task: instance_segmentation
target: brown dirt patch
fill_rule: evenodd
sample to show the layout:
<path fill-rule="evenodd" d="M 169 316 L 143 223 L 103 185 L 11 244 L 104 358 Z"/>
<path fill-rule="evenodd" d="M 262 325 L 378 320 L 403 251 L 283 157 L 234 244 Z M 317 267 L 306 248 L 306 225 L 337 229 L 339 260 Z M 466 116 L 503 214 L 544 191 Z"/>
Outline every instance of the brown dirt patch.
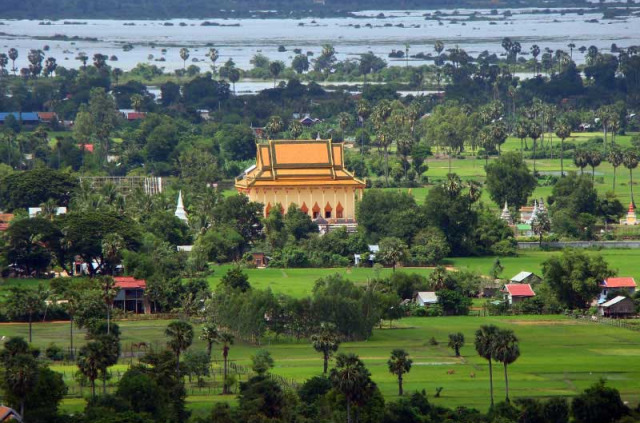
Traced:
<path fill-rule="evenodd" d="M 576 320 L 570 320 L 533 320 L 529 321 L 519 320 L 509 321 L 509 323 L 525 326 L 552 326 L 573 325 L 577 325 L 580 323 Z"/>

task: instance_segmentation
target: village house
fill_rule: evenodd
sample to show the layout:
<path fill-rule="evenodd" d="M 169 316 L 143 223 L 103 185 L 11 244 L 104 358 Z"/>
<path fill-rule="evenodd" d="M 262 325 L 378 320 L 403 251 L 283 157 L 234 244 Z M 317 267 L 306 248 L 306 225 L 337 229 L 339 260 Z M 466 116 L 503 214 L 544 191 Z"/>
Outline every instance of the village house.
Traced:
<path fill-rule="evenodd" d="M 424 291 L 422 292 L 417 292 L 415 295 L 414 300 L 417 305 L 421 307 L 426 307 L 431 306 L 437 304 L 438 300 L 436 292 Z"/>
<path fill-rule="evenodd" d="M 630 317 L 636 314 L 635 302 L 630 298 L 623 296 L 616 296 L 616 297 L 599 305 L 598 310 L 599 315 L 604 317 L 619 318 L 623 318 Z"/>
<path fill-rule="evenodd" d="M 285 213 L 292 204 L 297 205 L 302 212 L 307 214 L 314 220 L 324 219 L 320 222 L 325 228 L 345 227 L 350 231 L 355 231 L 356 225 L 355 214 L 356 198 L 360 199 L 366 185 L 364 181 L 358 179 L 344 167 L 344 148 L 342 143 L 334 143 L 330 140 L 271 140 L 257 145 L 256 164 L 252 166 L 236 179 L 235 186 L 238 192 L 247 196 L 252 201 L 264 204 L 264 215 L 268 216 L 271 210 L 277 206 Z"/>
<path fill-rule="evenodd" d="M 601 289 L 600 295 L 598 299 L 598 304 L 601 304 L 607 301 L 607 296 L 612 292 L 620 291 L 624 291 L 630 295 L 634 293 L 636 289 L 636 285 L 635 281 L 633 277 L 612 277 L 607 279 L 600 285 Z"/>
<path fill-rule="evenodd" d="M 151 311 L 150 305 L 145 294 L 146 286 L 146 281 L 137 279 L 129 276 L 118 276 L 114 278 L 115 284 L 115 288 L 118 290 L 113 303 L 113 307 L 138 314 L 149 314 Z"/>
<path fill-rule="evenodd" d="M 540 283 L 543 279 L 531 272 L 523 271 L 517 274 L 510 279 L 510 283 L 519 284 L 533 284 Z"/>
<path fill-rule="evenodd" d="M 0 213 L 0 232 L 2 232 L 6 231 L 9 227 L 10 222 L 14 219 L 14 214 L 4 213 Z"/>
<path fill-rule="evenodd" d="M 522 301 L 528 298 L 531 298 L 535 296 L 535 293 L 532 288 L 530 284 L 517 284 L 511 283 L 505 285 L 503 291 L 506 300 L 510 306 L 511 305 Z"/>
<path fill-rule="evenodd" d="M 28 213 L 30 218 L 34 218 L 38 216 L 38 215 L 42 213 L 42 208 L 40 207 L 29 207 L 28 209 Z M 63 215 L 67 213 L 67 208 L 65 207 L 57 207 L 56 210 L 56 216 Z"/>
<path fill-rule="evenodd" d="M 21 423 L 23 420 L 19 413 L 15 410 L 9 407 L 2 405 L 0 408 L 0 422 L 4 423 L 5 422 L 14 422 Z"/>

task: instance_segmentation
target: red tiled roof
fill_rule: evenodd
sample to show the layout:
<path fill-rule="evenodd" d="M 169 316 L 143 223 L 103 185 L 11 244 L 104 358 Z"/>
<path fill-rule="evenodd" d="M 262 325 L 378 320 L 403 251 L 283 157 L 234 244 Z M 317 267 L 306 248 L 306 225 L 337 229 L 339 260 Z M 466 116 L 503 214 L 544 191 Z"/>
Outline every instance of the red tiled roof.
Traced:
<path fill-rule="evenodd" d="M 142 112 L 131 112 L 126 115 L 127 120 L 138 120 L 143 119 L 146 117 L 146 113 Z"/>
<path fill-rule="evenodd" d="M 22 420 L 17 412 L 11 408 L 4 406 L 0 406 L 0 422 L 14 421 L 22 421 Z"/>
<path fill-rule="evenodd" d="M 636 287 L 635 281 L 633 277 L 613 277 L 605 280 L 601 286 L 609 288 L 627 288 Z"/>
<path fill-rule="evenodd" d="M 129 276 L 119 276 L 114 278 L 115 282 L 115 286 L 122 289 L 134 289 L 138 288 L 145 289 L 146 287 L 146 280 L 139 280 L 133 277 Z"/>
<path fill-rule="evenodd" d="M 506 284 L 505 287 L 505 291 L 507 292 L 512 296 L 527 297 L 531 297 L 536 295 L 529 284 Z"/>
<path fill-rule="evenodd" d="M 77 146 L 81 151 L 84 147 L 84 151 L 92 153 L 94 152 L 94 145 L 92 144 L 78 144 Z"/>
<path fill-rule="evenodd" d="M 54 120 L 57 116 L 55 112 L 38 112 L 38 115 L 41 120 L 45 120 L 47 121 Z"/>
<path fill-rule="evenodd" d="M 6 231 L 9 227 L 9 224 L 7 223 L 0 223 L 0 232 Z"/>

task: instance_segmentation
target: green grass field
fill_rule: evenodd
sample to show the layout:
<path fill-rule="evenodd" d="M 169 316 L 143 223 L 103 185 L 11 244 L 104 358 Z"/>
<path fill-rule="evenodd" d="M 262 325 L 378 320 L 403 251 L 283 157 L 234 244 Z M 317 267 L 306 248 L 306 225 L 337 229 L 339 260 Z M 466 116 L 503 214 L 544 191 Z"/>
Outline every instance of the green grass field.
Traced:
<path fill-rule="evenodd" d="M 469 406 L 485 410 L 489 405 L 487 363 L 476 355 L 473 345 L 473 333 L 481 324 L 493 324 L 514 330 L 521 340 L 522 357 L 509 368 L 512 397 L 532 397 L 572 396 L 601 377 L 607 378 L 610 384 L 620 390 L 624 399 L 634 404 L 640 399 L 640 387 L 636 382 L 640 376 L 640 339 L 637 332 L 559 316 L 519 316 L 515 317 L 475 317 L 407 318 L 395 323 L 393 328 L 376 329 L 369 341 L 344 343 L 339 350 L 358 354 L 370 370 L 375 381 L 388 399 L 395 400 L 397 393 L 396 379 L 387 370 L 386 362 L 392 349 L 402 347 L 410 353 L 414 362 L 412 370 L 405 378 L 406 392 L 425 389 L 434 403 L 448 407 Z M 275 360 L 274 373 L 299 382 L 321 373 L 322 357 L 314 351 L 306 341 L 270 341 L 259 347 L 242 343 L 235 344 L 230 351 L 230 358 L 242 365 L 248 365 L 252 354 L 259 348 L 269 349 Z M 122 341 L 125 351 L 131 342 L 148 341 L 159 347 L 164 345 L 163 331 L 168 321 L 121 321 Z M 44 347 L 53 341 L 66 348 L 68 341 L 68 323 L 40 323 L 34 325 L 34 345 Z M 73 393 L 64 401 L 64 408 L 70 411 L 81 409 L 84 404 L 82 398 L 90 393 L 86 387 L 81 393 L 73 378 L 75 365 L 53 365 L 54 370 L 62 372 Z M 192 409 L 203 412 L 215 401 L 223 400 L 215 388 L 210 395 L 206 391 L 190 395 L 189 402 Z M 468 344 L 462 349 L 463 358 L 457 358 L 446 346 L 448 333 L 459 331 L 465 335 Z M 25 324 L 2 324 L 0 330 L 3 336 L 26 335 L 27 329 Z M 504 382 L 502 368 L 495 369 L 496 399 L 504 396 Z M 123 373 L 126 369 L 130 360 L 125 360 L 111 371 Z M 444 387 L 441 398 L 433 398 L 436 387 Z M 75 343 L 84 343 L 84 333 L 76 333 Z M 205 349 L 203 343 L 196 338 L 192 348 Z M 433 336 L 440 344 L 432 347 L 427 341 Z M 215 348 L 213 357 L 220 360 L 220 348 Z M 446 374 L 453 369 L 456 374 Z"/>

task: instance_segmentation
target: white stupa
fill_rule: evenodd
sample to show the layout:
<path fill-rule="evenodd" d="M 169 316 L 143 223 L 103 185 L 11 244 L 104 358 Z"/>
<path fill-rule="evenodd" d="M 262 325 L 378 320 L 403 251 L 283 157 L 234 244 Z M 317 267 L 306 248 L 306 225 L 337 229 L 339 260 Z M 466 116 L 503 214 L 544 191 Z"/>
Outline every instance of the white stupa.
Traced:
<path fill-rule="evenodd" d="M 176 217 L 185 222 L 188 222 L 188 218 L 186 212 L 184 208 L 181 191 L 179 191 L 179 193 L 176 210 L 174 214 Z"/>
<path fill-rule="evenodd" d="M 500 218 L 506 222 L 507 222 L 508 225 L 512 225 L 513 224 L 513 220 L 509 210 L 507 202 L 505 200 L 505 204 L 503 209 Z"/>

